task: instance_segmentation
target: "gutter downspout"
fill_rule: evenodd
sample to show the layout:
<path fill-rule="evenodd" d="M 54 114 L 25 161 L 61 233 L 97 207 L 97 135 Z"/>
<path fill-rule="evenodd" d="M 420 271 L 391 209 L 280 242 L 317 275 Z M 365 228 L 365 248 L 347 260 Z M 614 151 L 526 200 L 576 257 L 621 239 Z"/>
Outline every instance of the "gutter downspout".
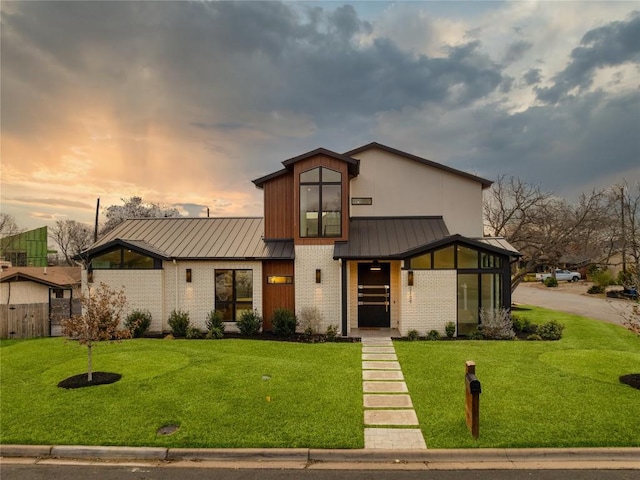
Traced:
<path fill-rule="evenodd" d="M 177 261 L 173 258 L 173 263 L 175 267 L 175 297 L 174 310 L 177 311 L 178 309 L 178 268 Z"/>

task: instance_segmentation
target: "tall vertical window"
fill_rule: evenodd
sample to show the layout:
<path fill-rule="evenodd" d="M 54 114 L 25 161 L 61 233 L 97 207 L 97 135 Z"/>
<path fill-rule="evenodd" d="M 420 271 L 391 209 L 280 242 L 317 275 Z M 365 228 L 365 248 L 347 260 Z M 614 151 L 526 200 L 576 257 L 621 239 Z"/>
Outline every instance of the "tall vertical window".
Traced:
<path fill-rule="evenodd" d="M 300 174 L 300 237 L 340 237 L 342 233 L 341 211 L 342 207 L 342 173 L 324 167 L 317 167 Z"/>
<path fill-rule="evenodd" d="M 215 309 L 221 311 L 225 321 L 237 321 L 244 312 L 253 310 L 253 274 L 252 270 L 215 270 Z"/>

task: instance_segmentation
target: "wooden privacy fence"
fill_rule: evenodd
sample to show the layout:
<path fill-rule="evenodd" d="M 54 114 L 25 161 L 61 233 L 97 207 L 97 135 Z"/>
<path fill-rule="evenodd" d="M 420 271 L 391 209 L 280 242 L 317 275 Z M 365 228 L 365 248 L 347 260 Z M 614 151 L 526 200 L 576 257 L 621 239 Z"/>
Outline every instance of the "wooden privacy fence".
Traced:
<path fill-rule="evenodd" d="M 40 303 L 36 304 L 0 305 L 0 338 L 28 338 L 49 336 L 49 307 L 48 303 Z"/>

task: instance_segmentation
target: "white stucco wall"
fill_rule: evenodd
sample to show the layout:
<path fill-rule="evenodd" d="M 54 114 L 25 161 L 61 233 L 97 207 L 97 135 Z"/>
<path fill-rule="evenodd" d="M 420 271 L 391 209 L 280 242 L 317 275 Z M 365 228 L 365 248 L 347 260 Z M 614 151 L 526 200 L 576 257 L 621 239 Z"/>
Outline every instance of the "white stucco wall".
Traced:
<path fill-rule="evenodd" d="M 0 300 L 2 304 L 19 305 L 17 304 L 49 303 L 49 287 L 32 281 L 16 281 L 14 282 L 6 282 L 0 283 Z"/>
<path fill-rule="evenodd" d="M 322 324 L 319 330 L 324 333 L 329 325 L 337 325 L 341 332 L 341 273 L 339 261 L 333 259 L 334 245 L 297 245 L 295 249 L 295 296 L 296 314 L 299 315 L 301 310 L 306 307 L 317 307 L 322 315 Z M 315 283 L 315 269 L 321 269 L 321 284 Z"/>
<path fill-rule="evenodd" d="M 398 156 L 376 149 L 372 149 L 353 156 L 360 159 L 360 175 L 351 181 L 350 190 L 351 197 L 371 197 L 373 201 L 371 206 L 358 206 L 350 205 L 350 215 L 355 217 L 362 216 L 432 216 L 442 215 L 451 234 L 459 234 L 471 237 L 479 237 L 483 235 L 482 214 L 482 188 L 481 184 L 469 179 Z"/>
<path fill-rule="evenodd" d="M 406 336 L 410 330 L 417 330 L 420 335 L 425 335 L 431 330 L 438 330 L 441 335 L 445 335 L 445 324 L 450 321 L 456 323 L 457 315 L 457 274 L 455 270 L 414 270 L 414 287 L 408 287 L 408 271 L 404 270 L 401 272 L 402 296 L 402 314 L 399 328 L 401 335 Z"/>

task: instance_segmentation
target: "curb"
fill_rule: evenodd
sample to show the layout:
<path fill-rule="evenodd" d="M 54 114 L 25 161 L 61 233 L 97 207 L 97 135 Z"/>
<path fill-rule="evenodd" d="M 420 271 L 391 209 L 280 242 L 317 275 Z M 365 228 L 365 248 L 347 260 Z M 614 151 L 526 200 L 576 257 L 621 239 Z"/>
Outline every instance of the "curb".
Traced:
<path fill-rule="evenodd" d="M 47 459 L 55 458 L 59 459 L 126 460 L 167 461 L 264 462 L 361 463 L 424 463 L 428 464 L 537 463 L 608 462 L 624 462 L 627 469 L 630 463 L 634 469 L 640 469 L 640 448 L 631 447 L 623 448 L 543 448 L 521 449 L 459 449 L 403 450 L 346 449 L 268 448 L 224 449 L 103 446 L 64 445 L 60 446 L 34 445 L 0 445 L 0 457 L 13 458 L 17 457 Z"/>

